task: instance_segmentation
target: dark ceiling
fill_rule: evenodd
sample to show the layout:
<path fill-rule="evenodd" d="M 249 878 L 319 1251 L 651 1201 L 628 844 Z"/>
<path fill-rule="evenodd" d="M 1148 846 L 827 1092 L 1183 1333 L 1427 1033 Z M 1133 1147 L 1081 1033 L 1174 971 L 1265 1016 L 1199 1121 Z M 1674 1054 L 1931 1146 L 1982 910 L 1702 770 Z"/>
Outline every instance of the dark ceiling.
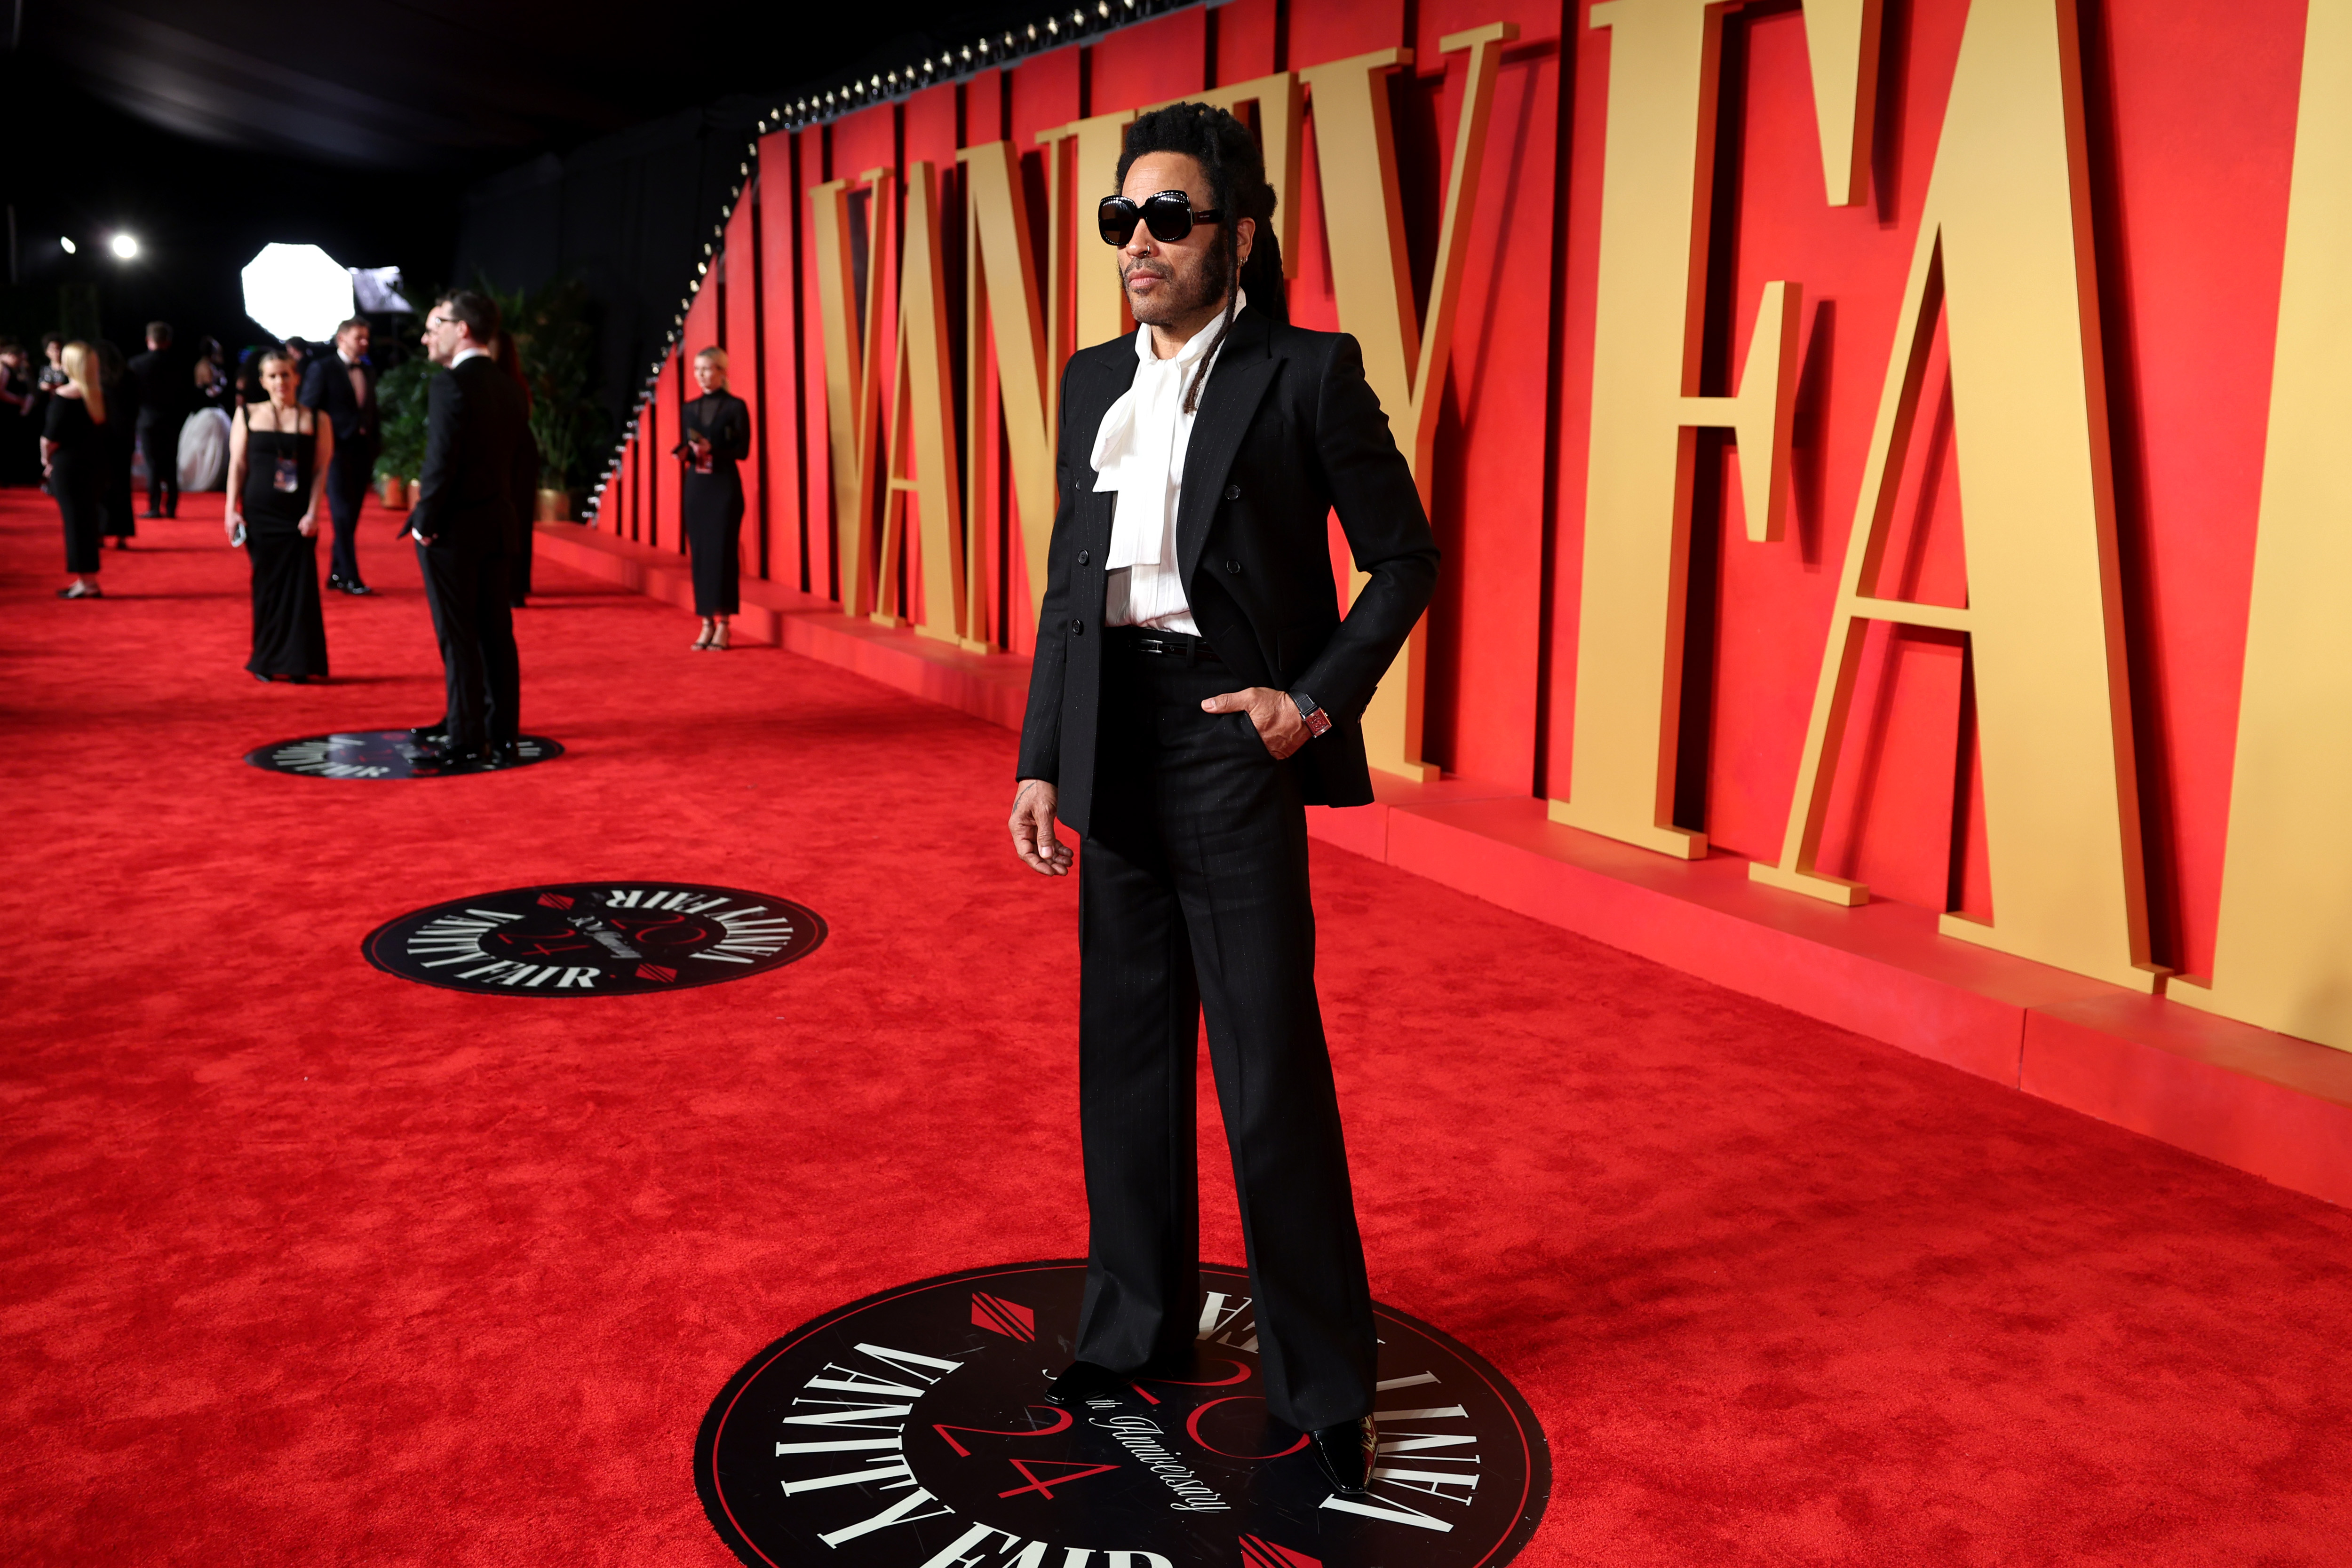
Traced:
<path fill-rule="evenodd" d="M 866 62 L 903 63 L 928 47 L 1041 11 L 1041 5 L 932 0 L 823 5 L 713 0 L 685 5 L 596 0 L 14 0 L 16 33 L 1 92 L 12 116 L 10 294 L 0 331 L 22 334 L 54 324 L 59 282 L 96 285 L 106 334 L 125 341 L 153 315 L 233 342 L 257 335 L 237 307 L 236 268 L 268 240 L 318 242 L 346 265 L 399 265 L 428 285 L 446 276 L 467 186 L 528 159 L 731 94 L 804 89 Z M 109 235 L 127 230 L 140 237 L 140 258 L 119 264 L 102 250 Z"/>
<path fill-rule="evenodd" d="M 482 170 L 731 93 L 773 90 L 835 73 L 858 60 L 906 36 L 910 55 L 926 37 L 961 37 L 1006 14 L 1006 5 L 920 0 L 863 5 L 710 0 L 685 6 L 635 0 L 19 0 L 22 55 L 160 131 L 211 144 L 371 170 Z"/>

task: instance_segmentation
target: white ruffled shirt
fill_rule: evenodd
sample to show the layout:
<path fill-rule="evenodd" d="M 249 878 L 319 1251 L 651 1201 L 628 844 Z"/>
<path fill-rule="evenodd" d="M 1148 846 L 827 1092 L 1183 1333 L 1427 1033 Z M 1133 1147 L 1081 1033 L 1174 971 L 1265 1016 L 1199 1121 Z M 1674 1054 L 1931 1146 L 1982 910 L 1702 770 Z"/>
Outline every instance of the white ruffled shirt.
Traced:
<path fill-rule="evenodd" d="M 1106 412 L 1096 436 L 1090 462 L 1097 472 L 1094 492 L 1118 494 L 1107 567 L 1106 625 L 1138 625 L 1199 635 L 1182 585 L 1175 535 L 1183 469 L 1196 413 L 1183 410 L 1184 391 L 1206 353 L 1210 367 L 1201 371 L 1203 385 L 1223 342 L 1214 325 L 1195 333 L 1171 358 L 1160 359 L 1154 350 L 1150 326 L 1139 326 L 1135 341 L 1139 364 L 1131 386 Z M 1246 306 L 1245 291 L 1237 298 L 1236 312 Z"/>

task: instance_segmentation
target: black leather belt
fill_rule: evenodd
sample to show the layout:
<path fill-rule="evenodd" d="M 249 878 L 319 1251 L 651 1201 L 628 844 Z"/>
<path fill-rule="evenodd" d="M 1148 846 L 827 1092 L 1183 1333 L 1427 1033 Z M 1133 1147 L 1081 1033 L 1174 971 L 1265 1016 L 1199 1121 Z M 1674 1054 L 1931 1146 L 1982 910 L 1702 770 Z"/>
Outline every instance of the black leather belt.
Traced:
<path fill-rule="evenodd" d="M 1115 645 L 1134 653 L 1183 660 L 1188 665 L 1223 665 L 1213 647 L 1202 638 L 1173 631 L 1130 627 L 1109 627 L 1106 633 Z"/>

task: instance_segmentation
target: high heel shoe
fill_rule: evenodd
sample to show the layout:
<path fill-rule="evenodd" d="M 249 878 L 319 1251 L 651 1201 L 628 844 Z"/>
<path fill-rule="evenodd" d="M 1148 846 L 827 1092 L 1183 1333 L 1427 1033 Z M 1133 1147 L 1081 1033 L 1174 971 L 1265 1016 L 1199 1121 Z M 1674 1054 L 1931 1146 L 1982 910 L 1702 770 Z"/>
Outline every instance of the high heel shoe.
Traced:
<path fill-rule="evenodd" d="M 726 651 L 730 646 L 730 626 L 726 623 L 720 623 L 717 626 L 715 633 L 707 645 L 709 651 Z"/>
<path fill-rule="evenodd" d="M 705 622 L 697 639 L 691 645 L 691 651 L 704 651 L 711 645 L 714 635 L 714 628 L 711 623 Z"/>

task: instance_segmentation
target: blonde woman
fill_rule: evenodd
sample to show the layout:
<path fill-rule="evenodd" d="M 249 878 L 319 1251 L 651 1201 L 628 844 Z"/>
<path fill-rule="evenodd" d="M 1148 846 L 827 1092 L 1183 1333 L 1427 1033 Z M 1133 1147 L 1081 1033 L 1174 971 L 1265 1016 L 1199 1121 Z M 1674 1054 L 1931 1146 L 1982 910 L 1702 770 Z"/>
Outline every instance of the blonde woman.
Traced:
<path fill-rule="evenodd" d="M 714 346 L 699 351 L 694 361 L 694 374 L 703 394 L 684 405 L 683 437 L 675 451 L 682 461 L 681 513 L 690 552 L 697 611 L 703 622 L 694 650 L 723 651 L 729 647 L 729 619 L 738 612 L 740 535 L 745 502 L 737 464 L 750 454 L 751 434 L 747 404 L 728 392 L 727 354 Z"/>
<path fill-rule="evenodd" d="M 40 447 L 43 469 L 60 510 L 66 542 L 66 569 L 73 580 L 58 595 L 68 600 L 102 597 L 99 582 L 108 477 L 104 432 L 109 412 L 100 382 L 98 359 L 88 343 L 77 340 L 64 344 L 58 362 L 65 378 L 54 387 L 46 416 Z"/>
<path fill-rule="evenodd" d="M 242 541 L 248 554 L 252 587 L 252 653 L 246 667 L 260 681 L 324 679 L 329 672 L 317 559 L 318 519 L 333 444 L 332 421 L 299 402 L 299 380 L 293 357 L 280 349 L 264 353 L 257 367 L 267 401 L 243 405 L 231 427 L 225 527 L 233 544 Z"/>

